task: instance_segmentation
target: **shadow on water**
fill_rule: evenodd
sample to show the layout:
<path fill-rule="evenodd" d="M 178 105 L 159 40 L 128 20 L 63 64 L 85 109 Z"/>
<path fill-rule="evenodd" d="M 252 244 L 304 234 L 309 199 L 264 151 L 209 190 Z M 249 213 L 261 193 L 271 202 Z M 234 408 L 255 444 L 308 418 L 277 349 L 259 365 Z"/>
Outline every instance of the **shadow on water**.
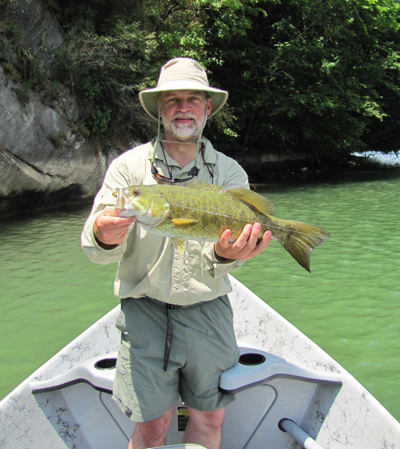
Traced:
<path fill-rule="evenodd" d="M 82 215 L 83 211 L 89 213 L 92 206 L 92 202 L 82 202 L 84 203 L 71 204 L 67 204 L 55 205 L 50 208 L 45 210 L 31 211 L 20 211 L 14 214 L 1 217 L 0 215 L 0 224 L 12 224 L 17 222 L 20 223 L 24 223 L 28 224 L 33 221 L 40 220 L 48 218 L 50 219 L 55 216 L 61 216 L 64 214 L 69 216 L 72 214 Z"/>
<path fill-rule="evenodd" d="M 251 186 L 255 191 L 260 190 L 284 193 L 286 191 L 301 187 L 308 187 L 325 185 L 334 185 L 350 183 L 353 184 L 380 181 L 387 181 L 396 179 L 400 177 L 400 167 L 386 167 L 371 163 L 371 166 L 356 167 L 351 169 L 342 170 L 319 173 L 306 174 L 298 176 L 289 176 L 270 180 L 266 179 L 264 183 L 251 183 Z"/>

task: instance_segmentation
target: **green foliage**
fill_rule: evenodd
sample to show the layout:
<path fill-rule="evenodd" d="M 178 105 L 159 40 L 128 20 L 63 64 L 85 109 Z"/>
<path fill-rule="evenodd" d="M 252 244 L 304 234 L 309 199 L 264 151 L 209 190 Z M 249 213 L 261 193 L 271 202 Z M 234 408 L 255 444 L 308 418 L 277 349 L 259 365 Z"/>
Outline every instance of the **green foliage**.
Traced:
<path fill-rule="evenodd" d="M 128 139 L 133 127 L 132 118 L 143 114 L 138 103 L 137 94 L 140 87 L 147 78 L 154 76 L 154 69 L 151 61 L 157 45 L 154 36 L 140 29 L 140 25 L 136 23 L 125 24 L 121 21 L 114 24 L 109 35 L 99 35 L 92 31 L 93 23 L 84 30 L 79 24 L 72 28 L 65 42 L 58 55 L 59 75 L 64 83 L 73 89 L 87 109 L 87 123 L 92 134 L 107 134 Z"/>
<path fill-rule="evenodd" d="M 153 86 L 158 76 L 161 65 L 173 56 L 189 56 L 201 59 L 205 43 L 193 1 L 182 0 L 162 2 L 150 1 L 89 0 L 81 1 L 75 0 L 61 3 L 63 7 L 62 22 L 68 32 L 67 39 L 58 54 L 57 60 L 60 80 L 74 90 L 86 109 L 85 121 L 93 136 L 102 135 L 111 141 L 115 139 L 127 141 L 133 138 L 145 140 L 151 137 L 155 131 L 155 125 L 144 112 L 138 101 L 138 92 L 142 89 Z"/>
<path fill-rule="evenodd" d="M 0 41 L 2 52 L 0 55 L 0 61 L 6 74 L 15 83 L 20 83 L 21 85 L 15 88 L 18 98 L 23 104 L 29 100 L 30 90 L 42 89 L 47 80 L 38 62 L 37 54 L 28 49 L 24 41 L 23 30 L 15 24 L 11 18 L 10 11 L 18 6 L 18 0 L 5 0 L 0 3 Z M 45 43 L 43 33 L 42 44 L 42 51 Z"/>
<path fill-rule="evenodd" d="M 18 71 L 14 66 L 12 62 L 9 61 L 4 64 L 4 70 L 14 82 L 19 82 L 21 81 L 21 77 Z"/>
<path fill-rule="evenodd" d="M 111 110 L 108 108 L 103 108 L 95 107 L 89 120 L 89 124 L 93 132 L 97 132 L 104 133 L 107 131 L 111 118 Z"/>
<path fill-rule="evenodd" d="M 398 79 L 397 53 L 399 49 L 397 4 L 384 0 L 371 2 L 367 0 L 346 1 L 292 0 L 273 1 L 259 0 L 245 0 L 236 3 L 235 11 L 220 2 L 207 2 L 209 38 L 207 44 L 208 66 L 217 80 L 224 80 L 224 86 L 230 91 L 230 104 L 238 118 L 235 130 L 240 137 L 231 143 L 237 150 L 282 153 L 288 150 L 317 155 L 334 152 L 350 153 L 370 145 L 369 128 L 378 124 L 393 123 L 391 117 L 395 110 L 387 103 L 389 90 L 397 99 L 399 86 Z M 381 152 L 393 149 L 380 147 Z"/>
<path fill-rule="evenodd" d="M 246 152 L 283 154 L 289 151 L 310 155 L 316 159 L 332 153 L 346 154 L 362 149 L 386 151 L 396 150 L 400 147 L 399 72 L 399 4 L 392 0 L 212 0 L 168 0 L 161 2 L 153 0 L 63 0 L 62 4 L 62 23 L 69 34 L 58 58 L 61 80 L 76 92 L 87 110 L 85 121 L 92 134 L 125 140 L 150 138 L 155 129 L 142 110 L 137 99 L 138 90 L 155 85 L 161 65 L 172 57 L 187 56 L 196 58 L 208 69 L 211 84 L 230 91 L 229 103 L 209 124 L 206 131 L 220 149 L 232 155 Z"/>
<path fill-rule="evenodd" d="M 30 98 L 30 91 L 29 86 L 24 83 L 20 87 L 16 87 L 14 90 L 17 98 L 19 102 L 23 105 L 26 105 L 28 102 Z"/>

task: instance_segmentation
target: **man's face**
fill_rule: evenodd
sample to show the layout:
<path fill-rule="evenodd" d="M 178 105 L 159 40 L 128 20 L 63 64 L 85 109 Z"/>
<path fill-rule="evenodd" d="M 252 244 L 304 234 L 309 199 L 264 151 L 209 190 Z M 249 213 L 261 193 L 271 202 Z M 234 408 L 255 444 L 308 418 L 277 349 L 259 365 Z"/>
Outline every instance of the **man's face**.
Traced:
<path fill-rule="evenodd" d="M 180 90 L 178 91 L 172 91 L 162 92 L 161 99 L 161 115 L 164 127 L 164 136 L 167 140 L 190 141 L 194 141 L 200 137 L 204 126 L 205 116 L 210 114 L 212 109 L 212 99 L 206 99 L 205 92 L 197 91 Z"/>

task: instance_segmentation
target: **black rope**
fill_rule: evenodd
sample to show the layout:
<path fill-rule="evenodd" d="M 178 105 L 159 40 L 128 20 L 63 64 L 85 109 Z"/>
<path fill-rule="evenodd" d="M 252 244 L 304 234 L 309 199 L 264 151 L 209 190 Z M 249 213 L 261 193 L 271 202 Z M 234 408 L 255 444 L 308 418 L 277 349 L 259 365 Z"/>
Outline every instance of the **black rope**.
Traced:
<path fill-rule="evenodd" d="M 164 356 L 164 366 L 163 368 L 165 372 L 167 369 L 170 353 L 172 345 L 173 330 L 172 319 L 170 315 L 170 310 L 173 309 L 177 309 L 181 306 L 166 303 L 167 323 L 167 330 L 165 343 Z"/>
<path fill-rule="evenodd" d="M 200 152 L 204 163 L 206 167 L 212 180 L 211 183 L 212 185 L 214 182 L 214 171 L 212 166 L 205 161 L 204 152 L 205 148 L 203 144 Z M 166 166 L 169 174 L 169 176 L 172 180 L 173 177 L 172 174 L 172 170 L 169 165 L 167 161 L 167 159 L 164 148 L 161 141 L 161 147 L 163 152 L 164 160 Z M 188 172 L 189 176 L 198 176 L 199 171 L 198 167 L 192 167 L 192 169 Z M 152 167 L 152 171 L 154 175 L 153 169 L 156 167 Z"/>

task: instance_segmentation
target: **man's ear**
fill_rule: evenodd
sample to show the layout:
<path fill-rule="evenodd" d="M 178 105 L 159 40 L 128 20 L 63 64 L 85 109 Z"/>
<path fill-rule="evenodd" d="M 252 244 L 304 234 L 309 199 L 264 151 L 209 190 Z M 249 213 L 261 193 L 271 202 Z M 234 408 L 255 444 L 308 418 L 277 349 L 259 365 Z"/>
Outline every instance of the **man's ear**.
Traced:
<path fill-rule="evenodd" d="M 212 106 L 213 104 L 212 99 L 210 96 L 207 100 L 207 108 L 206 113 L 208 117 L 211 114 L 212 110 Z"/>

